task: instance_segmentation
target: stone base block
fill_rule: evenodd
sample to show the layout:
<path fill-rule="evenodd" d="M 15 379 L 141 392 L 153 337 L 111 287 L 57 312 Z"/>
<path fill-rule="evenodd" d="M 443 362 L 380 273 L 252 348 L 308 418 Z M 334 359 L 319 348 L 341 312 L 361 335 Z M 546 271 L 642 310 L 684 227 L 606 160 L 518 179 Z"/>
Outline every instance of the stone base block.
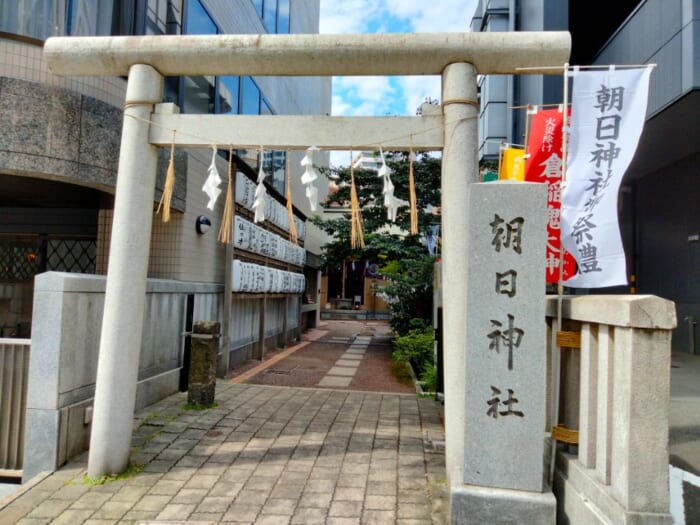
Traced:
<path fill-rule="evenodd" d="M 213 381 L 208 384 L 201 384 L 189 385 L 188 396 L 188 404 L 193 405 L 199 405 L 207 407 L 213 404 L 215 400 L 215 389 L 216 383 Z"/>
<path fill-rule="evenodd" d="M 612 523 L 623 525 L 671 525 L 673 521 L 670 512 L 657 513 L 653 512 L 636 512 L 625 509 L 615 498 L 612 493 L 611 487 L 601 484 L 596 477 L 594 471 L 586 468 L 572 456 L 564 453 L 559 453 L 557 457 L 557 467 L 555 473 L 553 490 L 558 502 L 558 517 L 560 523 L 582 523 L 594 525 L 608 525 Z"/>
<path fill-rule="evenodd" d="M 467 485 L 451 486 L 450 503 L 450 509 L 451 523 L 457 525 L 481 525 L 485 524 L 498 525 L 554 525 L 556 521 L 556 499 L 551 492 L 542 493 L 486 487 Z"/>

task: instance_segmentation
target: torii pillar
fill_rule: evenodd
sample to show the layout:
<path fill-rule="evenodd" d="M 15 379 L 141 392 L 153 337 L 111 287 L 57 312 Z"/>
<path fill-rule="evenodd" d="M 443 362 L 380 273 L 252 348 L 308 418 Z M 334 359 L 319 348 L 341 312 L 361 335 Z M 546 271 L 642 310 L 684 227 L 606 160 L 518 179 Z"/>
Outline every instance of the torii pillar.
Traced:
<path fill-rule="evenodd" d="M 278 149 L 304 149 L 313 144 L 325 149 L 376 149 L 380 144 L 386 149 L 443 149 L 442 195 L 443 239 L 443 297 L 446 385 L 446 466 L 452 493 L 464 483 L 466 381 L 465 376 L 467 289 L 461 269 L 468 251 L 462 236 L 467 232 L 469 187 L 478 177 L 476 74 L 516 74 L 526 67 L 528 73 L 555 73 L 551 69 L 567 62 L 572 42 L 567 32 L 503 32 L 479 33 L 338 35 L 179 35 L 132 37 L 52 37 L 44 44 L 45 59 L 54 74 L 82 76 L 129 76 L 127 101 L 143 104 L 126 110 L 124 123 L 114 216 L 115 229 L 125 227 L 128 234 L 113 235 L 111 245 L 90 454 L 88 470 L 91 477 L 124 470 L 128 463 L 143 311 L 155 174 L 154 146 L 170 146 L 171 130 L 189 130 L 191 134 L 175 133 L 189 142 L 176 141 L 176 146 L 209 148 L 211 143 Z M 153 115 L 148 106 L 158 98 L 162 76 L 257 75 L 295 76 L 366 75 L 443 75 L 443 116 L 421 117 L 230 116 L 226 115 Z M 123 286 L 124 271 L 112 267 L 119 264 L 129 264 L 129 286 Z M 137 199 L 131 198 L 136 187 L 144 193 Z M 149 127 L 148 117 L 159 125 Z M 149 218 L 137 220 L 146 210 Z M 128 361 L 121 353 L 128 347 Z M 143 156 L 144 165 L 133 162 Z M 207 137 L 208 143 L 195 136 Z"/>

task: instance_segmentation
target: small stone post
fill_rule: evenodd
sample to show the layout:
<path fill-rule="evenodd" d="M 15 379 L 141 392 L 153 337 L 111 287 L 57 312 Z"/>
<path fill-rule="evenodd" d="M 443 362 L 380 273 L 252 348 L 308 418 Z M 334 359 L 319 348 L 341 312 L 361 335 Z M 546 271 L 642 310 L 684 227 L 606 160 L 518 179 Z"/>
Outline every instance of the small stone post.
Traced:
<path fill-rule="evenodd" d="M 191 359 L 189 373 L 188 404 L 194 405 L 209 406 L 213 404 L 215 397 L 216 375 L 217 358 L 221 326 L 221 322 L 207 321 L 196 321 L 193 327 Z"/>

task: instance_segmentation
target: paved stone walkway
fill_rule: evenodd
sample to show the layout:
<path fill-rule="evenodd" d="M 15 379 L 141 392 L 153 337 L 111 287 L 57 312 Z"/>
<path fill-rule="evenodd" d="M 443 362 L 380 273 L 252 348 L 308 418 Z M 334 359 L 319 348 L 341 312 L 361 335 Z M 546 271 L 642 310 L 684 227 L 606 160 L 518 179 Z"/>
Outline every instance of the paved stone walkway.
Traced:
<path fill-rule="evenodd" d="M 363 357 L 371 341 L 371 337 L 367 336 L 358 336 L 341 357 L 337 360 L 335 364 L 319 382 L 317 386 L 326 387 L 348 387 L 356 373 Z"/>
<path fill-rule="evenodd" d="M 238 384 L 218 384 L 216 397 L 219 407 L 203 411 L 185 411 L 186 394 L 173 395 L 139 413 L 135 421 L 132 462 L 146 465 L 140 474 L 94 487 L 82 481 L 86 466 L 85 455 L 16 496 L 0 510 L 0 524 L 75 524 L 154 523 L 158 521 L 197 521 L 209 523 L 304 524 L 440 524 L 446 522 L 447 497 L 445 483 L 444 456 L 438 445 L 443 436 L 439 405 L 431 399 L 420 399 L 413 395 L 385 394 L 319 389 L 286 388 Z"/>

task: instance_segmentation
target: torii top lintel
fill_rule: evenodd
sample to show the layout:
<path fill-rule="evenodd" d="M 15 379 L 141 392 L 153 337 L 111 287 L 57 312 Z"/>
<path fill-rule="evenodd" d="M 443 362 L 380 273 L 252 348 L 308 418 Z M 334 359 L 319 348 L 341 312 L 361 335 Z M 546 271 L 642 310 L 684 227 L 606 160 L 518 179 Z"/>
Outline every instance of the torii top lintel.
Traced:
<path fill-rule="evenodd" d="M 480 74 L 552 73 L 557 71 L 544 69 L 563 65 L 569 59 L 571 40 L 569 32 L 481 32 L 474 33 L 350 34 L 234 35 L 178 35 L 90 37 L 52 37 L 45 42 L 44 56 L 52 73 L 69 76 L 126 76 L 134 63 L 150 65 L 165 76 L 194 75 L 325 76 L 338 75 L 439 75 L 448 64 L 461 62 L 472 63 Z"/>

